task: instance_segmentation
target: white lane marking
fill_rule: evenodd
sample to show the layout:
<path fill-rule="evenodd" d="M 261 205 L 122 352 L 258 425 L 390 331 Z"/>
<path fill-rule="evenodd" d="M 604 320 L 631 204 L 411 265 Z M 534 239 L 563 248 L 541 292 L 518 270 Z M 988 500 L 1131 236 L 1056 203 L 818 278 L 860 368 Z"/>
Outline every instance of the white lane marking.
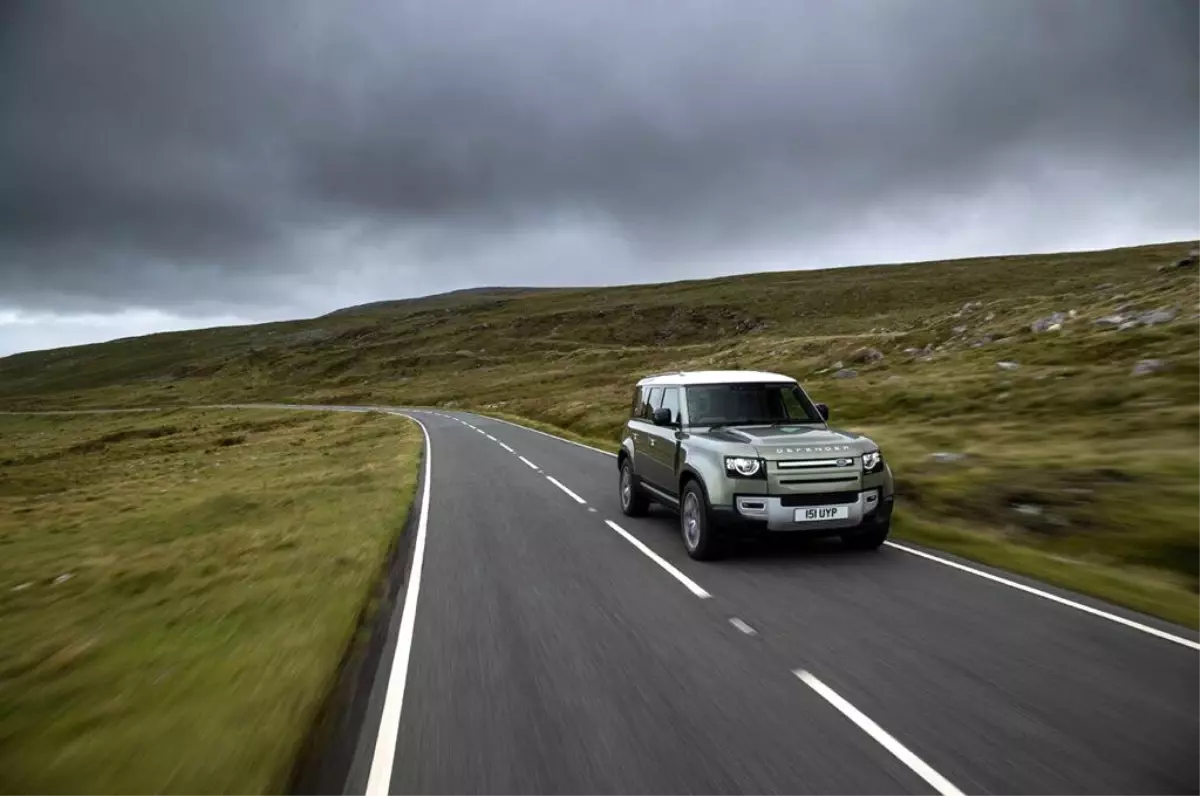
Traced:
<path fill-rule="evenodd" d="M 486 432 L 482 429 L 478 427 L 473 427 L 476 432 L 486 435 Z"/>
<path fill-rule="evenodd" d="M 489 434 L 485 434 L 486 438 L 492 441 L 498 441 L 493 435 Z"/>
<path fill-rule="evenodd" d="M 1196 650 L 1200 650 L 1200 643 L 1158 629 L 1042 590 L 934 555 L 914 548 L 888 541 L 885 544 L 901 551 L 939 563 L 1066 606 Z"/>
<path fill-rule="evenodd" d="M 506 420 L 488 415 L 481 415 L 495 421 L 503 423 L 570 444 L 610 456 L 615 458 L 617 454 L 609 451 L 604 450 L 582 443 L 571 440 L 526 426 Z"/>
<path fill-rule="evenodd" d="M 536 470 L 539 468 L 535 464 L 530 461 L 523 456 L 519 456 L 518 458 L 532 469 Z"/>
<path fill-rule="evenodd" d="M 509 446 L 503 442 L 497 442 L 501 447 L 510 453 L 515 453 L 514 449 Z"/>
<path fill-rule="evenodd" d="M 547 475 L 546 478 L 553 484 L 573 499 L 580 504 L 586 504 L 585 500 L 551 476 Z"/>
<path fill-rule="evenodd" d="M 590 507 L 589 505 L 588 510 L 591 513 L 596 513 L 597 510 L 593 507 Z"/>
<path fill-rule="evenodd" d="M 376 796 L 389 793 L 406 682 L 411 654 L 413 634 L 426 540 L 431 488 L 431 472 L 432 448 L 429 434 L 422 421 L 412 418 L 421 428 L 425 438 L 423 491 L 412 560 L 394 657 L 392 662 L 379 729 L 376 739 L 373 758 L 366 788 L 366 796 Z"/>
<path fill-rule="evenodd" d="M 741 619 L 736 617 L 733 617 L 729 619 L 730 624 L 744 634 L 752 636 L 757 635 L 757 631 Z"/>
<path fill-rule="evenodd" d="M 842 713 L 861 729 L 944 796 L 962 796 L 962 792 L 881 727 L 809 672 L 798 668 L 792 673 Z"/>
<path fill-rule="evenodd" d="M 622 536 L 639 550 L 680 582 L 694 594 L 702 599 L 712 597 L 709 593 L 657 554 L 631 534 L 611 520 L 605 520 L 607 525 Z"/>

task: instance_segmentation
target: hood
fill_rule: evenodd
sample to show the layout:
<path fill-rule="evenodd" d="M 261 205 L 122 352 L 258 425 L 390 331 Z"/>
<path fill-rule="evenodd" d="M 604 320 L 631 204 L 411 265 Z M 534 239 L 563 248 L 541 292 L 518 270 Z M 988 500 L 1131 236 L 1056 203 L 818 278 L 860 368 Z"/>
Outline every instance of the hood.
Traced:
<path fill-rule="evenodd" d="M 768 459 L 820 457 L 833 453 L 860 453 L 875 447 L 869 439 L 861 435 L 836 429 L 805 425 L 785 426 L 778 427 L 760 426 L 741 426 L 727 427 L 702 435 L 718 440 L 744 443 L 754 446 L 760 456 Z"/>

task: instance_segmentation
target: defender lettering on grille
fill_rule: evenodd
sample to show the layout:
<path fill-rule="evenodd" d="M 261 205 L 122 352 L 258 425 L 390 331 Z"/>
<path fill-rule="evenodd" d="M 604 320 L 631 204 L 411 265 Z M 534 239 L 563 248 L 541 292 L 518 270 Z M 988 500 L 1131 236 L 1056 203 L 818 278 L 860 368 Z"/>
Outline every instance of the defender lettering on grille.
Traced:
<path fill-rule="evenodd" d="M 850 445 L 834 445 L 832 446 L 815 446 L 779 448 L 775 449 L 777 454 L 810 453 L 827 453 L 847 451 L 853 450 Z"/>

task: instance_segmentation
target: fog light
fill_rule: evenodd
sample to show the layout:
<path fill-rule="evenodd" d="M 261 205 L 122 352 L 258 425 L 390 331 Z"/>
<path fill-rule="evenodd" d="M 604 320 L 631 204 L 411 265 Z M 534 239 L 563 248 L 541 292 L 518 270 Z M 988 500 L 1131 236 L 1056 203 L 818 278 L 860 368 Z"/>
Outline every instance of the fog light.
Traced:
<path fill-rule="evenodd" d="M 877 507 L 879 500 L 880 490 L 876 489 L 872 489 L 864 492 L 865 511 L 869 511 Z"/>

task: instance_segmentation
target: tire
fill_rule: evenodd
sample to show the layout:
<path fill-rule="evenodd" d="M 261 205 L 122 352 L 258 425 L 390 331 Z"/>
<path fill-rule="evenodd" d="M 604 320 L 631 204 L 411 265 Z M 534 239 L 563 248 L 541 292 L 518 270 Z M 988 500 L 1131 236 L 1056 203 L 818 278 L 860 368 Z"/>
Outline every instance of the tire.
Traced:
<path fill-rule="evenodd" d="M 639 487 L 629 457 L 624 457 L 620 468 L 619 495 L 622 511 L 626 516 L 637 517 L 643 516 L 648 512 L 649 500 Z"/>
<path fill-rule="evenodd" d="M 890 532 L 890 521 L 881 525 L 862 532 L 842 535 L 842 540 L 844 545 L 853 550 L 876 550 L 886 541 Z"/>
<path fill-rule="evenodd" d="M 711 512 L 705 492 L 697 480 L 689 479 L 686 483 L 680 497 L 679 515 L 680 519 L 680 530 L 686 551 L 691 558 L 698 560 L 712 560 L 720 557 L 723 551 L 722 541 L 712 521 Z"/>

